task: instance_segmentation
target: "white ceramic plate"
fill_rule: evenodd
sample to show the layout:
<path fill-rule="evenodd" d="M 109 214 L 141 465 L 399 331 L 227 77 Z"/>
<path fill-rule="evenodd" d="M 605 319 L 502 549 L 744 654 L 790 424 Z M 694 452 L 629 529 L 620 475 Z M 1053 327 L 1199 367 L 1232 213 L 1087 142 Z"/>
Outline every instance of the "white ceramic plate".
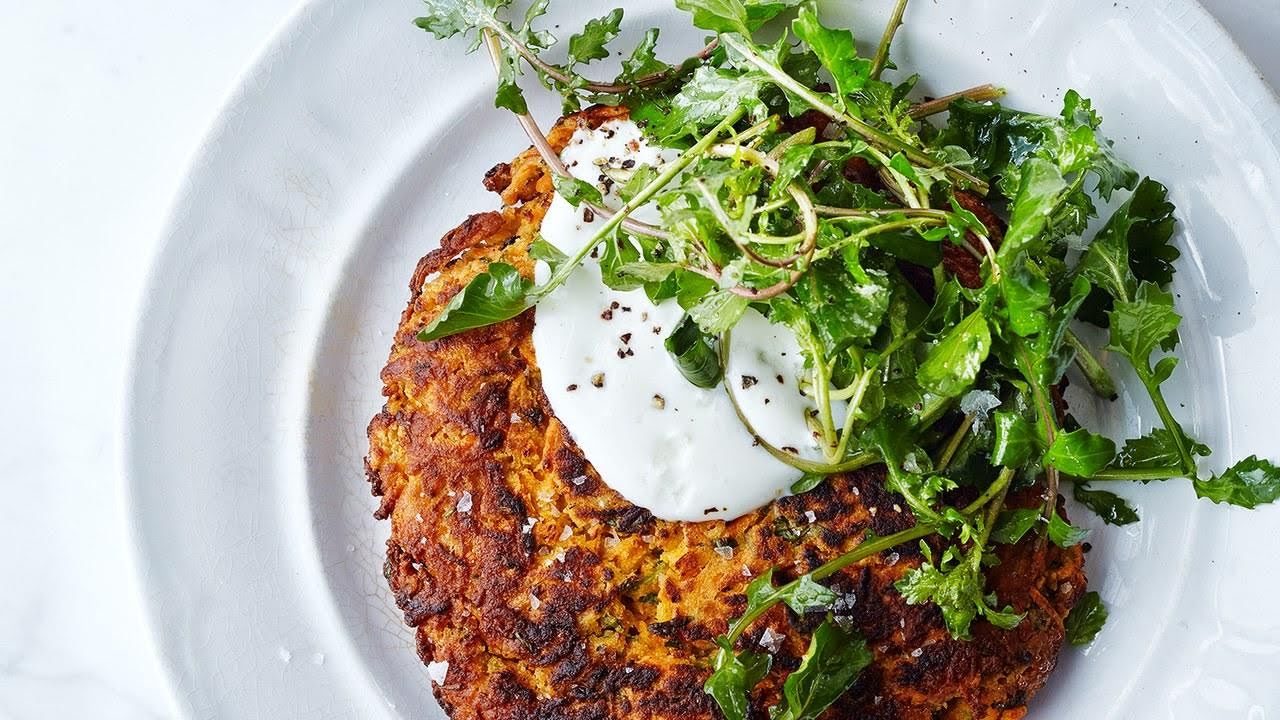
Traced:
<path fill-rule="evenodd" d="M 509 115 L 491 108 L 488 63 L 413 28 L 418 3 L 321 0 L 305 5 L 246 77 L 192 171 L 155 268 L 139 331 L 128 426 L 131 501 L 140 570 L 158 640 L 181 702 L 191 716 L 213 718 L 442 717 L 380 572 L 387 526 L 376 523 L 361 465 L 367 420 L 381 405 L 379 377 L 415 261 L 466 214 L 495 206 L 479 184 L 484 171 L 525 145 Z M 1190 0 L 1025 0 L 918 1 L 894 49 L 902 66 L 924 70 L 932 93 L 990 81 L 1009 87 L 1011 104 L 1051 112 L 1069 86 L 1094 98 L 1125 157 L 1170 186 L 1182 223 L 1178 292 L 1185 350 L 1172 400 L 1193 431 L 1226 457 L 1280 453 L 1274 418 L 1280 399 L 1274 359 L 1280 344 L 1280 159 L 1280 107 L 1212 18 Z M 1280 716 L 1280 540 L 1277 508 L 1250 513 L 1195 502 L 1183 483 L 1126 488 L 1145 520 L 1128 528 L 1097 528 L 1089 575 L 1111 607 L 1112 620 L 1089 650 L 1070 649 L 1031 713 L 1037 718 L 1250 718 Z M 662 48 L 673 58 L 699 39 L 663 0 L 629 3 L 629 39 L 650 23 L 673 29 Z M 889 0 L 863 0 L 830 10 L 870 40 L 878 35 Z M 1150 409 L 1134 394 L 1110 410 L 1115 435 L 1144 426 Z M 564 2 L 551 22 L 579 26 L 596 3 Z M 546 123 L 556 112 L 546 101 L 534 107 Z M 1077 397 L 1077 412 L 1099 410 Z"/>

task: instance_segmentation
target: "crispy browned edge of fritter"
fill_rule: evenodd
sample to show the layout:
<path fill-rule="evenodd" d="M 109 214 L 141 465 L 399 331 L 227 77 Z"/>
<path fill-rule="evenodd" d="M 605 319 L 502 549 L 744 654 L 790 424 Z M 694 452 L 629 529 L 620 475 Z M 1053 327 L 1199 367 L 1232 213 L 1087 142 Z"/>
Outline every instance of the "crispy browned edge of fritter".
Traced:
<path fill-rule="evenodd" d="M 386 403 L 368 426 L 367 478 L 380 502 L 375 516 L 392 522 L 384 572 L 425 661 L 448 661 L 448 672 L 434 694 L 453 720 L 604 719 L 666 720 L 720 717 L 702 687 L 714 649 L 711 641 L 745 606 L 744 588 L 749 579 L 776 566 L 775 582 L 784 582 L 857 545 L 869 530 L 881 536 L 913 526 L 913 516 L 884 488 L 882 467 L 832 477 L 811 492 L 782 499 L 732 522 L 666 522 L 629 503 L 603 483 L 554 414 L 542 390 L 531 339 L 533 310 L 509 321 L 436 341 L 420 342 L 415 335 L 470 278 L 498 258 L 531 273 L 527 251 L 553 194 L 545 166 L 529 151 L 489 172 L 484 186 L 502 195 L 503 209 L 470 216 L 419 262 L 410 284 L 411 296 L 382 376 Z M 999 549 L 1000 563 L 989 571 L 989 585 L 999 598 L 1027 616 L 1015 630 L 1003 631 L 977 620 L 971 642 L 951 640 L 935 606 L 907 606 L 892 584 L 923 559 L 913 544 L 874 556 L 829 578 L 830 586 L 852 604 L 840 614 L 868 640 L 876 660 L 824 717 L 881 720 L 1017 719 L 1053 669 L 1063 641 L 1063 619 L 1085 588 L 1082 551 L 1029 540 Z M 800 615 L 778 606 L 751 627 L 740 646 L 756 645 L 767 628 L 782 638 L 772 673 L 751 695 L 756 719 L 779 700 L 781 671 L 795 670 L 821 615 Z M 596 127 L 626 110 L 599 107 L 561 119 L 549 135 L 554 148 L 562 150 L 579 124 Z M 1043 486 L 1012 493 L 1010 505 L 1033 506 L 1042 501 Z"/>

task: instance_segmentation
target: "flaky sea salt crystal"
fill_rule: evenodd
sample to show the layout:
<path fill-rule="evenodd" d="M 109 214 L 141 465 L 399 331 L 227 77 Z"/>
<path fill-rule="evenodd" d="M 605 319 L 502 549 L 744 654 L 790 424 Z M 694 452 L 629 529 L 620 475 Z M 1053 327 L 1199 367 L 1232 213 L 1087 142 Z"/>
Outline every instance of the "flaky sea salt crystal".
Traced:
<path fill-rule="evenodd" d="M 469 491 L 463 491 L 456 504 L 456 508 L 459 513 L 466 513 L 470 512 L 473 506 L 473 502 L 471 494 Z"/>
<path fill-rule="evenodd" d="M 775 653 L 780 649 L 782 642 L 783 636 L 773 632 L 771 628 L 766 628 L 761 635 L 759 642 L 759 646 L 771 653 Z"/>
<path fill-rule="evenodd" d="M 920 657 L 923 653 L 923 649 L 918 647 L 910 653 L 911 657 L 916 658 Z"/>
<path fill-rule="evenodd" d="M 813 524 L 816 520 L 816 515 L 814 511 L 810 510 L 805 512 L 805 516 L 809 524 Z"/>
<path fill-rule="evenodd" d="M 734 548 L 726 545 L 718 545 L 714 547 L 714 552 L 724 559 L 732 559 L 734 555 Z"/>
<path fill-rule="evenodd" d="M 434 661 L 427 664 L 427 671 L 430 679 L 438 685 L 444 685 L 449 668 L 449 663 L 445 661 L 436 662 Z"/>
<path fill-rule="evenodd" d="M 526 534 L 531 532 L 534 526 L 537 524 L 538 520 L 532 517 L 527 517 L 525 523 L 521 529 L 522 534 Z"/>
<path fill-rule="evenodd" d="M 981 429 L 984 425 L 991 412 L 1001 404 L 1000 399 L 994 394 L 985 390 L 973 390 L 962 397 L 959 407 L 966 415 L 973 416 L 974 429 Z"/>
<path fill-rule="evenodd" d="M 531 592 L 529 596 L 530 602 L 530 608 L 535 610 L 539 609 L 541 605 L 541 601 L 537 596 L 532 593 Z"/>
<path fill-rule="evenodd" d="M 573 534 L 573 529 L 569 525 L 565 525 L 562 530 L 558 540 L 564 541 L 570 538 Z"/>

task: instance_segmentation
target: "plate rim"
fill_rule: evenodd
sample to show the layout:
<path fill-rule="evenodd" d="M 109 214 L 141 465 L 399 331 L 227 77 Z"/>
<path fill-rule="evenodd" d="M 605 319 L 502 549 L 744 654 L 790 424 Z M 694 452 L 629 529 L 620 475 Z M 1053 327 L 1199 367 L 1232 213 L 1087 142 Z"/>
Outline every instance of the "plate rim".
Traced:
<path fill-rule="evenodd" d="M 185 677 L 163 649 L 164 625 L 157 597 L 149 591 L 156 550 L 146 542 L 142 526 L 146 511 L 138 501 L 144 480 L 136 459 L 141 424 L 139 390 L 149 349 L 141 342 L 149 322 L 161 305 L 162 273 L 179 246 L 176 236 L 182 209 L 198 197 L 202 172 L 223 149 L 223 140 L 234 137 L 232 110 L 261 92 L 253 82 L 269 74 L 274 59 L 309 32 L 305 19 L 320 7 L 351 4 L 353 0 L 302 0 L 283 15 L 238 71 L 201 134 L 199 142 L 186 158 L 182 178 L 166 203 L 154 248 L 146 261 L 147 265 L 137 299 L 137 313 L 129 330 L 122 386 L 123 396 L 118 417 L 116 456 L 130 579 L 143 612 L 145 638 L 159 666 L 173 708 L 185 719 L 198 716 L 189 696 L 183 692 Z M 1262 120 L 1280 124 L 1280 86 L 1273 86 L 1224 25 L 1197 0 L 1154 0 L 1149 6 L 1183 10 L 1197 22 L 1208 26 L 1220 41 L 1221 57 L 1248 70 L 1247 77 L 1238 79 L 1238 93 L 1259 100 L 1254 106 Z M 1272 133 L 1272 140 L 1280 151 L 1280 133 Z"/>

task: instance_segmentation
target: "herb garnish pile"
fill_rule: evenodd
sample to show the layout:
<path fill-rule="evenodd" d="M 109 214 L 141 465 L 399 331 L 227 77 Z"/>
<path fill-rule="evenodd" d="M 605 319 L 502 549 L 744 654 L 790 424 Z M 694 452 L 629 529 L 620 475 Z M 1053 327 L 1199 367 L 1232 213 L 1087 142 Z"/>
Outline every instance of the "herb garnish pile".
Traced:
<path fill-rule="evenodd" d="M 771 655 L 740 648 L 739 640 L 755 619 L 780 602 L 801 613 L 832 607 L 837 597 L 821 581 L 850 564 L 900 544 L 920 541 L 927 560 L 896 585 L 909 604 L 936 603 L 953 637 L 968 638 L 975 620 L 1013 628 L 1022 617 L 986 591 L 984 573 L 995 544 L 1016 542 L 1032 531 L 1065 548 L 1086 535 L 1055 512 L 1065 482 L 1075 498 L 1112 525 L 1136 522 L 1136 510 L 1101 483 L 1186 478 L 1199 497 L 1249 508 L 1280 498 L 1280 469 L 1253 456 L 1218 474 L 1202 474 L 1198 461 L 1211 451 L 1183 431 L 1161 390 L 1176 368 L 1179 320 L 1169 289 L 1179 252 L 1171 243 L 1176 224 L 1164 185 L 1140 175 L 1116 155 L 1089 100 L 1070 90 L 1057 117 L 1020 112 L 995 103 L 1003 93 L 989 84 L 918 104 L 909 99 L 919 76 L 886 81 L 890 46 L 908 2 L 900 0 L 872 58 L 860 57 L 850 31 L 824 26 L 814 3 L 795 0 L 674 0 L 696 26 L 715 34 L 696 55 L 677 65 L 656 58 L 657 29 L 650 29 L 610 81 L 588 79 L 584 73 L 618 35 L 624 11 L 616 9 L 571 36 L 563 63 L 543 58 L 556 38 L 534 26 L 550 0 L 536 0 L 520 20 L 508 19 L 510 0 L 426 0 L 427 14 L 416 23 L 441 39 L 464 33 L 490 53 L 499 77 L 496 105 L 512 111 L 551 170 L 560 195 L 608 220 L 571 258 L 540 241 L 531 250 L 553 270 L 541 285 L 499 261 L 471 281 L 418 337 L 429 341 L 514 317 L 554 291 L 597 246 L 605 284 L 680 304 L 688 313 L 666 344 L 689 382 L 706 388 L 723 381 L 723 360 L 736 322 L 751 305 L 794 332 L 805 354 L 813 426 L 825 450 L 825 462 L 806 461 L 766 444 L 772 454 L 804 473 L 792 491 L 805 492 L 831 474 L 883 462 L 889 489 L 901 495 L 917 521 L 908 531 L 873 538 L 794 581 L 776 587 L 769 572 L 746 585 L 747 609 L 720 638 L 707 688 L 729 720 L 749 715 L 749 690 L 770 671 Z M 562 97 L 566 113 L 589 103 L 624 104 L 654 142 L 684 151 L 660 170 L 636 167 L 616 179 L 626 204 L 610 211 L 596 187 L 570 177 L 530 114 L 517 80 L 526 70 Z M 1162 425 L 1121 445 L 1080 425 L 1056 404 L 1064 374 L 1073 363 L 1096 393 L 1114 399 L 1116 386 L 1102 362 L 1072 329 L 1079 322 L 1108 329 L 1107 350 L 1132 366 Z M 872 657 L 863 640 L 827 616 L 798 668 L 787 677 L 773 719 L 814 718 L 848 688 Z M 1088 593 L 1066 621 L 1071 643 L 1089 642 L 1107 617 L 1097 593 Z M 1046 500 L 1040 509 L 1004 509 L 1006 493 L 1044 478 Z M 967 252 L 980 272 L 962 283 L 943 256 Z M 1098 204 L 1127 196 L 1096 233 L 1086 236 Z M 628 217 L 635 208 L 656 201 L 663 222 L 651 226 Z M 784 29 L 777 42 L 759 42 L 755 34 L 767 22 Z M 1007 230 L 978 218 L 987 207 L 1007 217 Z M 947 502 L 962 485 L 978 498 L 960 507 Z M 922 540 L 943 538 L 941 553 Z"/>

